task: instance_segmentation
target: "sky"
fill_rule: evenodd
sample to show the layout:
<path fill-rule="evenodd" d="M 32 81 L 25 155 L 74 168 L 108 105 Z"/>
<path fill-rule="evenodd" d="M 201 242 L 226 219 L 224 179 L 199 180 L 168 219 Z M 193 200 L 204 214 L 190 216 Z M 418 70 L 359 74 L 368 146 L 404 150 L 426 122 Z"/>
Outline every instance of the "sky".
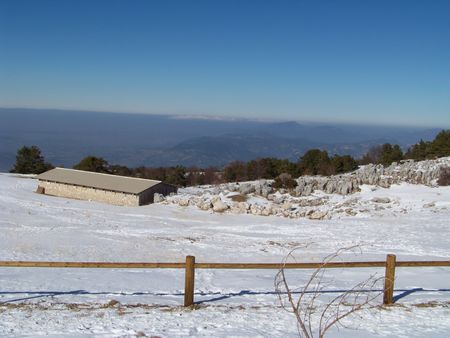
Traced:
<path fill-rule="evenodd" d="M 55 0 L 0 0 L 0 107 L 50 108 L 164 114 L 199 115 L 307 121 L 450 127 L 450 1 L 439 0 L 427 1 L 403 0 L 333 1 L 182 0 L 141 1 Z"/>

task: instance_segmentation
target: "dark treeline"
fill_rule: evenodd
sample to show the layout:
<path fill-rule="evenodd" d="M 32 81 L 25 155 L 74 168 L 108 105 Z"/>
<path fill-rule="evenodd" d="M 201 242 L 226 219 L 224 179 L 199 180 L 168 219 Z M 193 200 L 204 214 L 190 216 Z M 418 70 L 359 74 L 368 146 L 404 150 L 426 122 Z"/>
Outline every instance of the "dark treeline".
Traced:
<path fill-rule="evenodd" d="M 441 157 L 450 156 L 450 130 L 444 130 L 437 134 L 434 140 L 425 142 L 426 141 L 421 140 L 417 143 L 409 148 L 406 153 L 403 153 L 401 149 L 398 145 L 392 145 L 388 143 L 374 147 L 360 160 L 360 164 L 366 164 L 371 163 L 387 165 L 401 160 L 408 159 L 419 160 L 432 159 Z"/>
<path fill-rule="evenodd" d="M 315 149 L 311 149 L 302 156 L 297 163 L 286 160 L 282 160 L 274 158 L 266 158 L 258 159 L 247 162 L 236 161 L 229 164 L 223 169 L 223 178 L 225 182 L 242 181 L 261 179 L 273 179 L 284 173 L 290 174 L 293 178 L 303 175 L 331 175 L 351 171 L 357 168 L 357 161 L 350 156 L 346 155 L 343 156 L 335 155 L 331 158 L 326 151 Z"/>
<path fill-rule="evenodd" d="M 406 159 L 421 160 L 450 156 L 450 130 L 442 130 L 433 141 L 424 142 L 422 140 L 408 149 L 405 154 L 399 146 L 387 143 L 371 148 L 359 161 L 348 155 L 339 155 L 329 156 L 326 150 L 312 149 L 308 151 L 295 163 L 285 159 L 269 158 L 260 158 L 246 162 L 238 161 L 231 162 L 222 169 L 213 167 L 203 168 L 178 166 L 172 167 L 144 167 L 130 168 L 120 165 L 111 165 L 103 158 L 92 156 L 87 156 L 74 166 L 75 169 L 142 178 L 160 180 L 178 186 L 188 186 L 253 180 L 260 179 L 277 179 L 276 183 L 285 186 L 292 183 L 291 178 L 303 175 L 333 175 L 353 171 L 360 165 L 369 163 L 386 165 Z M 16 163 L 10 172 L 25 173 L 39 173 L 49 169 L 52 165 L 46 162 L 36 146 L 19 148 L 16 159 Z"/>

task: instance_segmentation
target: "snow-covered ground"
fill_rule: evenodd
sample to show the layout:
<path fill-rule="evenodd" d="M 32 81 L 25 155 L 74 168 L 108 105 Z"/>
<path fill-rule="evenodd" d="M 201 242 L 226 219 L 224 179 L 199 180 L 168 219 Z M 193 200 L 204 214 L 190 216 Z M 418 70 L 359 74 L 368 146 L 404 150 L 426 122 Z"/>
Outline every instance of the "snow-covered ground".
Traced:
<path fill-rule="evenodd" d="M 450 187 L 434 188 L 409 184 L 395 185 L 388 189 L 363 186 L 361 192 L 347 196 L 316 194 L 316 198 L 326 196 L 330 202 L 320 208 L 334 208 L 333 214 L 340 215 L 327 220 L 293 219 L 274 216 L 206 212 L 190 206 L 156 204 L 142 207 L 122 207 L 86 201 L 73 200 L 36 194 L 37 180 L 0 173 L 0 260 L 105 261 L 183 262 L 186 255 L 195 255 L 198 262 L 280 262 L 293 248 L 308 243 L 307 247 L 296 252 L 298 261 L 318 261 L 338 248 L 356 244 L 362 244 L 362 254 L 345 254 L 341 260 L 384 260 L 387 253 L 397 254 L 397 260 L 450 260 Z M 0 336 L 84 336 L 153 336 L 168 337 L 191 336 L 297 336 L 295 317 L 281 308 L 274 290 L 274 278 L 277 270 L 197 270 L 195 284 L 197 306 L 195 310 L 182 308 L 184 273 L 181 269 L 126 270 L 25 268 L 0 268 Z M 345 320 L 346 328 L 332 329 L 330 337 L 446 337 L 450 331 L 450 268 L 398 268 L 396 272 L 396 305 L 388 308 L 376 308 Z M 366 269 L 335 269 L 326 277 L 328 291 L 345 290 L 374 273 L 383 274 L 383 269 Z M 310 270 L 288 271 L 291 285 L 300 286 L 309 278 Z M 350 205 L 357 213 L 336 212 L 339 203 L 344 211 Z"/>

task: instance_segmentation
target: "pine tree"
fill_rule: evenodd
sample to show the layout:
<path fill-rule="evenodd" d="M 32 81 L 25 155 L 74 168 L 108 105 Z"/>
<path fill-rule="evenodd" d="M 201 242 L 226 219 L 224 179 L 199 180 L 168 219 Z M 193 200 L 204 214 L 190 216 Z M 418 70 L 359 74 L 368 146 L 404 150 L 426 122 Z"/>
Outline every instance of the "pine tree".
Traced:
<path fill-rule="evenodd" d="M 108 164 L 108 162 L 104 159 L 100 157 L 90 156 L 88 156 L 84 158 L 72 168 L 79 170 L 96 172 L 105 173 L 109 173 Z"/>
<path fill-rule="evenodd" d="M 388 143 L 384 143 L 381 149 L 380 159 L 380 163 L 386 166 L 389 165 L 394 162 L 397 162 L 403 159 L 403 153 L 399 145 L 392 145 Z"/>
<path fill-rule="evenodd" d="M 406 152 L 406 157 L 416 160 L 420 160 L 437 158 L 441 157 L 450 156 L 450 130 L 443 130 L 437 134 L 434 140 L 429 142 L 425 142 L 422 140 L 418 143 L 410 147 L 407 153 Z"/>
<path fill-rule="evenodd" d="M 298 164 L 299 166 L 299 170 L 302 175 L 328 175 L 333 174 L 333 170 L 330 159 L 328 155 L 327 151 L 323 151 L 319 149 L 311 149 L 306 152 L 300 159 Z"/>
<path fill-rule="evenodd" d="M 429 153 L 427 157 L 430 158 L 442 157 L 446 156 L 450 156 L 450 130 L 442 130 L 435 138 L 431 143 L 430 146 Z"/>
<path fill-rule="evenodd" d="M 34 174 L 39 174 L 53 168 L 53 165 L 45 161 L 40 149 L 34 145 L 30 147 L 24 146 L 17 151 L 16 160 L 14 167 L 9 171 L 13 173 Z"/>

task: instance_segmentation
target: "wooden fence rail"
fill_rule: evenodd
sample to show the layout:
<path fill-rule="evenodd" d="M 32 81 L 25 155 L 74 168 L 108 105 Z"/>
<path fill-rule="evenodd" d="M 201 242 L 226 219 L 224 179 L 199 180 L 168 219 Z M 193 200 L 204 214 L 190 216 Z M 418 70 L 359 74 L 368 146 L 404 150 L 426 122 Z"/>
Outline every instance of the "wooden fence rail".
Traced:
<path fill-rule="evenodd" d="M 121 263 L 113 262 L 61 262 L 39 261 L 0 261 L 0 267 L 17 267 L 40 268 L 95 268 L 138 269 L 185 269 L 185 283 L 184 306 L 190 306 L 194 304 L 194 291 L 195 269 L 299 269 L 338 268 L 354 268 L 385 267 L 383 304 L 393 304 L 393 297 L 395 274 L 395 267 L 450 267 L 450 261 L 396 261 L 396 255 L 387 255 L 386 261 L 344 262 L 314 263 L 287 263 L 283 264 L 279 263 L 195 263 L 195 256 L 186 256 L 186 263 L 165 263 L 125 262 Z"/>

